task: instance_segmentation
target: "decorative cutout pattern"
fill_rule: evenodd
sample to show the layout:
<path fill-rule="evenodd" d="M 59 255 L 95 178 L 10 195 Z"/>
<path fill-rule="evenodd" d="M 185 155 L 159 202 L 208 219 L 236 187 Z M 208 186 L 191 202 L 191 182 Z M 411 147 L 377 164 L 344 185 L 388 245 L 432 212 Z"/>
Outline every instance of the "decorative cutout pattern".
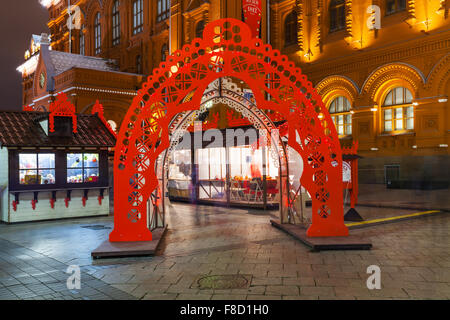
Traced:
<path fill-rule="evenodd" d="M 93 107 L 92 112 L 93 115 L 97 114 L 100 119 L 102 122 L 108 129 L 112 135 L 116 138 L 117 138 L 117 134 L 114 131 L 111 126 L 106 120 L 104 116 L 104 110 L 103 105 L 99 103 L 99 100 L 96 100 L 96 102 Z"/>
<path fill-rule="evenodd" d="M 73 133 L 77 133 L 77 117 L 75 113 L 76 112 L 75 107 L 68 99 L 67 95 L 63 91 L 57 95 L 56 100 L 51 104 L 49 108 L 50 112 L 49 119 L 49 131 L 54 132 L 54 116 L 67 117 L 71 117 L 73 122 Z"/>
<path fill-rule="evenodd" d="M 180 113 L 189 117 L 193 111 L 198 111 L 205 92 L 210 84 L 219 78 L 234 77 L 246 82 L 252 91 L 258 108 L 280 113 L 288 123 L 288 144 L 301 155 L 305 164 L 301 182 L 313 197 L 313 210 L 312 223 L 307 232 L 308 236 L 345 236 L 349 234 L 343 220 L 342 152 L 335 126 L 326 127 L 322 124 L 333 122 L 321 98 L 306 77 L 288 58 L 259 39 L 251 37 L 250 29 L 243 22 L 233 19 L 221 19 L 210 23 L 205 27 L 203 39 L 194 39 L 192 43 L 175 52 L 153 72 L 135 98 L 122 124 L 117 142 L 114 167 L 115 173 L 115 206 L 114 229 L 110 236 L 110 241 L 147 241 L 153 238 L 147 226 L 147 201 L 154 192 L 159 192 L 160 185 L 155 170 L 161 155 L 171 144 L 170 130 L 173 126 L 173 120 L 178 121 Z M 324 185 L 318 186 L 312 181 L 316 171 L 325 171 L 328 177 Z M 135 174 L 141 174 L 146 180 L 142 189 L 136 189 Z M 308 147 L 301 144 L 310 135 L 315 142 Z M 327 205 L 327 219 L 318 210 Z"/>

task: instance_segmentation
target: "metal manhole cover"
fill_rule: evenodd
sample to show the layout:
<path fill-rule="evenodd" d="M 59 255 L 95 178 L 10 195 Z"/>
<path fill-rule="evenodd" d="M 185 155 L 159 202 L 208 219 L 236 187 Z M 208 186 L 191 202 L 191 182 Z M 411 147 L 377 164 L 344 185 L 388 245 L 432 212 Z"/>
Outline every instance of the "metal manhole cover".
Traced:
<path fill-rule="evenodd" d="M 107 227 L 103 225 L 89 225 L 87 226 L 80 226 L 83 228 L 93 230 L 100 230 L 111 229 L 111 227 Z"/>
<path fill-rule="evenodd" d="M 250 283 L 251 277 L 250 275 L 214 275 L 210 276 L 203 276 L 197 280 L 198 288 L 201 289 L 242 289 L 248 287 Z"/>

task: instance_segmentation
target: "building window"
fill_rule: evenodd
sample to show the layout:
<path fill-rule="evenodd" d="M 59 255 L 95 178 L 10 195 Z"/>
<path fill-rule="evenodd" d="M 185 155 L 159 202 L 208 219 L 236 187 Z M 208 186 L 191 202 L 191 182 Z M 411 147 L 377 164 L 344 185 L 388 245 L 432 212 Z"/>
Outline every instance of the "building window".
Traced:
<path fill-rule="evenodd" d="M 339 96 L 332 101 L 329 108 L 329 111 L 336 128 L 338 135 L 352 135 L 352 114 L 350 113 L 351 105 L 348 99 L 343 96 Z"/>
<path fill-rule="evenodd" d="M 84 30 L 84 26 L 85 25 L 81 26 L 79 40 L 80 55 L 85 55 L 85 37 Z"/>
<path fill-rule="evenodd" d="M 406 88 L 402 87 L 398 87 L 389 91 L 384 101 L 383 107 L 383 111 L 384 131 L 387 132 L 398 130 L 410 130 L 414 129 L 414 108 L 411 104 L 413 99 L 411 92 Z"/>
<path fill-rule="evenodd" d="M 346 18 L 345 15 L 345 0 L 332 0 L 330 4 L 329 15 L 330 13 L 330 32 L 333 32 L 341 30 L 345 28 L 345 22 Z"/>
<path fill-rule="evenodd" d="M 142 60 L 141 55 L 137 55 L 136 58 L 136 71 L 138 74 L 142 74 Z"/>
<path fill-rule="evenodd" d="M 119 2 L 120 1 L 116 0 L 113 5 L 112 10 L 112 45 L 115 46 L 119 44 L 120 42 L 120 17 L 119 6 Z"/>
<path fill-rule="evenodd" d="M 101 51 L 101 30 L 100 13 L 97 13 L 95 17 L 94 30 L 94 50 L 96 55 L 100 53 Z"/>
<path fill-rule="evenodd" d="M 144 17 L 143 12 L 143 0 L 137 0 L 133 2 L 133 35 L 137 34 L 143 31 L 143 23 Z"/>
<path fill-rule="evenodd" d="M 55 184 L 55 154 L 49 153 L 50 154 L 23 153 L 19 153 L 19 179 L 21 185 L 44 185 Z"/>
<path fill-rule="evenodd" d="M 198 38 L 202 38 L 203 34 L 203 32 L 205 24 L 204 25 L 204 20 L 199 21 L 196 25 L 195 32 L 195 37 Z"/>
<path fill-rule="evenodd" d="M 157 21 L 159 22 L 164 20 L 168 18 L 170 13 L 170 0 L 158 0 L 157 7 Z"/>
<path fill-rule="evenodd" d="M 294 45 L 297 41 L 297 16 L 295 11 L 294 11 L 287 15 L 285 19 L 284 28 L 285 26 L 285 46 Z"/>
<path fill-rule="evenodd" d="M 168 52 L 168 48 L 167 44 L 163 44 L 163 45 L 161 49 L 161 61 L 166 61 L 167 56 Z"/>
<path fill-rule="evenodd" d="M 406 9 L 406 0 L 386 0 L 386 15 L 387 15 L 403 11 Z"/>
<path fill-rule="evenodd" d="M 99 182 L 99 153 L 68 153 L 67 156 L 67 183 L 95 183 Z"/>

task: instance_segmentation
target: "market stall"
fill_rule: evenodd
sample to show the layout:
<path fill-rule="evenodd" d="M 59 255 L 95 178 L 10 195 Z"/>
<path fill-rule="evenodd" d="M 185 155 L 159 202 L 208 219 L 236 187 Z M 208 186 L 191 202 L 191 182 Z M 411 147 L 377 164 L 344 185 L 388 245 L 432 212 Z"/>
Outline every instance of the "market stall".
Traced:
<path fill-rule="evenodd" d="M 51 106 L 50 112 L 35 112 L 31 111 L 15 112 L 0 112 L 0 180 L 1 190 L 0 198 L 1 220 L 8 223 L 76 217 L 106 215 L 110 214 L 109 199 L 110 185 L 108 163 L 109 151 L 115 144 L 115 134 L 107 124 L 103 116 L 101 104 L 96 103 L 92 114 L 75 114 L 74 107 L 63 94 Z"/>

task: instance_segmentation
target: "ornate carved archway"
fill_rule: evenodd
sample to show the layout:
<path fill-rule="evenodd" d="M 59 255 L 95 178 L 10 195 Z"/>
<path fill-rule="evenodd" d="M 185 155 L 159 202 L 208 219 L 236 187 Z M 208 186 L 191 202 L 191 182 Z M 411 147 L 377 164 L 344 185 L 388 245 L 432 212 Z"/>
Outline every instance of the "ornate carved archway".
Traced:
<path fill-rule="evenodd" d="M 304 167 L 301 183 L 312 196 L 312 223 L 307 232 L 307 236 L 344 236 L 349 234 L 343 219 L 342 154 L 336 130 L 321 98 L 306 77 L 291 61 L 269 45 L 264 45 L 260 39 L 252 38 L 250 29 L 243 22 L 233 19 L 221 19 L 208 24 L 205 29 L 203 39 L 196 39 L 190 44 L 177 51 L 156 69 L 135 98 L 122 124 L 115 152 L 115 206 L 114 229 L 110 236 L 110 241 L 148 241 L 153 237 L 147 226 L 147 199 L 160 186 L 154 169 L 159 156 L 170 146 L 169 127 L 173 118 L 180 113 L 199 109 L 204 92 L 209 84 L 220 77 L 233 77 L 244 81 L 252 89 L 258 109 L 275 111 L 283 116 L 289 127 L 288 144 L 303 157 Z"/>

